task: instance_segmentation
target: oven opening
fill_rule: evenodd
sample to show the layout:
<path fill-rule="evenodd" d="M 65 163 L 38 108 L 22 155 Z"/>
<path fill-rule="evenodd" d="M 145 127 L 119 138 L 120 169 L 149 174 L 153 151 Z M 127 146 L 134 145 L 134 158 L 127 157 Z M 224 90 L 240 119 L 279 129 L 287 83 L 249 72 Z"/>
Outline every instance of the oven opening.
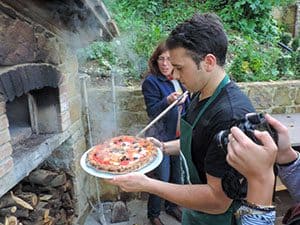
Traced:
<path fill-rule="evenodd" d="M 59 120 L 59 93 L 58 88 L 45 87 L 37 90 L 33 90 L 19 97 L 17 97 L 11 102 L 8 101 L 6 104 L 6 110 L 9 123 L 9 129 L 11 137 L 11 141 L 12 145 L 16 145 L 18 143 L 30 138 L 32 134 L 38 135 L 47 134 L 58 133 L 60 129 Z"/>

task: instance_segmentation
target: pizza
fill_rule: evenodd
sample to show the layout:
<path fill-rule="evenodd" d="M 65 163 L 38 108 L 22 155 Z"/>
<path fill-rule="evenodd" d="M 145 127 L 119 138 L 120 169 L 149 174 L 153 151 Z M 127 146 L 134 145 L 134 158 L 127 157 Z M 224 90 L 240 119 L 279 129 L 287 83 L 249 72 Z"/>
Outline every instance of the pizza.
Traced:
<path fill-rule="evenodd" d="M 155 159 L 158 153 L 158 148 L 150 141 L 146 139 L 130 136 L 123 135 L 123 136 L 114 137 L 107 141 L 101 144 L 95 146 L 88 152 L 86 160 L 88 165 L 95 169 L 116 174 L 126 173 L 135 171 L 143 167 Z"/>

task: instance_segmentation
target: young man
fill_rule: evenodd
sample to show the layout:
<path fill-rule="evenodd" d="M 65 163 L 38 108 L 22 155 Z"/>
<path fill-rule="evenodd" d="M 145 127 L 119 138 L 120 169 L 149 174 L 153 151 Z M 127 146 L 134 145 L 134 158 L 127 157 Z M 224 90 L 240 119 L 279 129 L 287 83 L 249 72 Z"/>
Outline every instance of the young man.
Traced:
<path fill-rule="evenodd" d="M 294 150 L 291 146 L 287 128 L 278 121 L 269 115 L 265 115 L 266 119 L 278 133 L 278 145 L 275 144 L 270 135 L 266 132 L 255 131 L 255 136 L 263 145 L 257 145 L 240 130 L 236 127 L 231 128 L 231 133 L 229 137 L 227 162 L 247 178 L 248 184 L 248 189 L 246 201 L 238 211 L 241 219 L 242 225 L 248 225 L 257 224 L 266 225 L 275 223 L 275 209 L 272 205 L 273 187 L 275 178 L 273 170 L 273 166 L 276 161 L 278 166 L 279 176 L 287 188 L 295 202 L 299 204 L 300 202 L 300 158 L 299 153 Z"/>
<path fill-rule="evenodd" d="M 229 197 L 230 193 L 225 193 L 222 187 L 222 178 L 233 176 L 232 170 L 226 162 L 226 150 L 219 147 L 215 137 L 217 133 L 225 129 L 229 129 L 234 121 L 243 118 L 246 113 L 255 111 L 249 100 L 234 83 L 230 81 L 223 67 L 226 59 L 228 41 L 222 25 L 218 17 L 213 14 L 195 14 L 191 19 L 180 24 L 172 31 L 167 40 L 167 45 L 170 51 L 171 61 L 174 68 L 174 73 L 191 93 L 193 93 L 193 98 L 185 116 L 182 118 L 180 127 L 181 131 L 180 141 L 175 141 L 160 143 L 165 153 L 170 154 L 179 154 L 180 149 L 184 156 L 188 169 L 189 184 L 179 185 L 167 183 L 151 179 L 139 173 L 134 173 L 116 177 L 109 182 L 119 186 L 126 191 L 139 191 L 152 193 L 186 208 L 183 212 L 182 224 L 213 225 L 232 225 L 233 215 L 237 206 Z M 229 186 L 230 192 L 239 193 L 240 189 L 234 190 L 234 185 L 227 180 L 224 186 Z M 239 176 L 234 176 L 230 181 L 239 183 Z"/>

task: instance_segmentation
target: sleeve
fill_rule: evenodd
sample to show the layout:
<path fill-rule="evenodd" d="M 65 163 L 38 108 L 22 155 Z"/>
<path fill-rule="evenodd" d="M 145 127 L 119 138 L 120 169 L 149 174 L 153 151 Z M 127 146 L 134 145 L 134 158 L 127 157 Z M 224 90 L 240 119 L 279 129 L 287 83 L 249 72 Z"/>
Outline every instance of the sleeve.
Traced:
<path fill-rule="evenodd" d="M 142 87 L 142 92 L 143 94 L 146 107 L 147 115 L 148 113 L 149 118 L 153 118 L 160 114 L 164 109 L 168 107 L 167 97 L 163 96 L 161 91 L 159 85 L 154 82 L 154 81 L 150 79 L 147 79 L 143 82 Z"/>
<path fill-rule="evenodd" d="M 292 197 L 295 202 L 300 202 L 300 188 L 299 190 L 300 184 L 300 155 L 298 152 L 298 158 L 292 165 L 286 166 L 278 166 L 278 174 L 280 178 L 283 183 L 287 188 Z"/>
<path fill-rule="evenodd" d="M 220 120 L 215 120 L 216 122 L 215 127 L 211 130 L 210 134 L 211 135 L 207 137 L 209 141 L 207 149 L 207 153 L 205 159 L 205 168 L 207 173 L 213 176 L 221 178 L 223 177 L 225 173 L 230 167 L 226 161 L 227 149 L 225 148 L 220 147 L 218 142 L 217 135 L 220 131 L 229 129 L 229 128 L 232 123 L 232 121 L 224 122 L 218 121 Z"/>
<path fill-rule="evenodd" d="M 268 225 L 275 224 L 276 216 L 276 214 L 275 207 L 273 207 L 268 210 L 255 209 L 247 205 L 242 204 L 242 205 L 237 211 L 235 214 L 241 225 Z"/>

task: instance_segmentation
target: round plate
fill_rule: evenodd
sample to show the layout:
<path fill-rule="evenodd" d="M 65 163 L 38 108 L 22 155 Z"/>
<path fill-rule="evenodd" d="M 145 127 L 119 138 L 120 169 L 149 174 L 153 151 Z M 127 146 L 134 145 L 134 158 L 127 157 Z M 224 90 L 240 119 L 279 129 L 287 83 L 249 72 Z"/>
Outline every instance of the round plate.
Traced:
<path fill-rule="evenodd" d="M 110 179 L 116 176 L 124 174 L 125 173 L 120 174 L 112 173 L 100 170 L 98 170 L 88 165 L 87 166 L 86 160 L 88 152 L 92 150 L 93 149 L 90 149 L 83 154 L 80 160 L 80 164 L 83 169 L 84 170 L 91 175 L 101 178 Z M 158 148 L 158 153 L 155 159 L 154 159 L 146 165 L 143 167 L 133 172 L 139 172 L 144 174 L 149 172 L 159 166 L 163 158 L 163 154 L 161 150 L 159 149 Z"/>

